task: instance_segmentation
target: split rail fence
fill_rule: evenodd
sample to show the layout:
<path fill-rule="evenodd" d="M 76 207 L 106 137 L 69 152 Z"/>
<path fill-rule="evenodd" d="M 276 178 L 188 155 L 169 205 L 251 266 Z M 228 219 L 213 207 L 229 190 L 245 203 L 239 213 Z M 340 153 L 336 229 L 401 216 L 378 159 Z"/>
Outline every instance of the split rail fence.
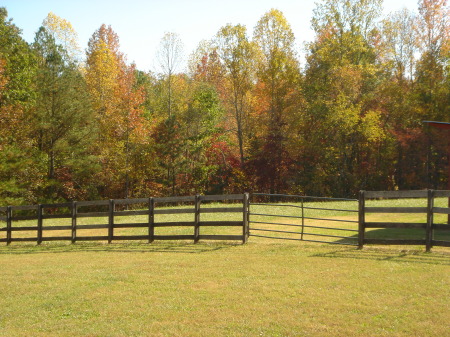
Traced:
<path fill-rule="evenodd" d="M 443 215 L 450 215 L 450 207 L 439 207 L 435 205 L 436 198 L 445 198 L 450 199 L 450 191 L 425 190 L 415 191 L 361 191 L 358 199 L 350 199 L 255 193 L 255 197 L 277 200 L 282 197 L 285 202 L 258 202 L 254 200 L 250 203 L 250 236 L 271 239 L 306 241 L 342 245 L 352 245 L 361 248 L 367 244 L 390 245 L 424 245 L 428 252 L 434 246 L 450 247 L 450 221 L 443 222 Z M 334 212 L 333 216 L 314 216 L 313 211 L 319 211 Z M 290 210 L 283 214 L 277 213 L 270 208 L 282 208 Z M 407 222 L 410 214 L 415 219 L 419 219 L 422 214 L 423 221 Z M 265 207 L 263 212 L 253 211 L 257 207 Z M 405 203 L 405 199 L 416 199 L 406 202 L 409 207 L 399 206 Z M 385 202 L 389 207 L 378 207 Z M 315 203 L 306 205 L 306 201 Z M 321 206 L 321 202 L 325 202 L 325 206 Z M 382 214 L 382 222 L 378 220 Z M 355 214 L 354 218 L 348 214 Z M 375 205 L 371 204 L 376 199 Z M 340 202 L 344 203 L 339 207 Z M 338 224 L 347 224 L 342 226 Z"/>
<path fill-rule="evenodd" d="M 439 246 L 450 247 L 450 241 L 435 239 L 435 234 L 439 232 L 442 233 L 450 231 L 450 220 L 445 223 L 436 223 L 435 218 L 436 215 L 450 215 L 450 202 L 448 207 L 435 207 L 435 198 L 450 198 L 450 190 L 441 191 L 437 190 L 416 190 L 414 191 L 361 191 L 359 195 L 359 217 L 358 240 L 358 245 L 361 249 L 364 244 L 399 245 L 425 245 L 427 252 L 434 246 Z M 392 239 L 366 238 L 366 229 L 418 229 L 423 231 L 423 239 Z M 426 199 L 426 206 L 418 207 L 373 207 L 365 205 L 368 200 L 391 199 L 413 199 Z M 423 222 L 395 222 L 386 215 L 386 221 L 380 222 L 370 222 L 366 221 L 366 217 L 371 214 L 423 214 Z"/>
<path fill-rule="evenodd" d="M 366 244 L 425 245 L 427 252 L 434 246 L 450 247 L 450 221 L 444 223 L 435 221 L 435 216 L 450 215 L 450 207 L 435 207 L 435 198 L 450 198 L 450 191 L 426 190 L 417 191 L 361 191 L 358 199 L 338 199 L 284 195 L 254 194 L 255 198 L 268 197 L 300 197 L 300 205 L 250 201 L 249 194 L 191 196 L 70 202 L 66 203 L 0 207 L 0 232 L 7 232 L 0 237 L 0 241 L 7 244 L 27 241 L 41 243 L 45 241 L 103 241 L 146 240 L 150 243 L 156 240 L 193 240 L 195 244 L 200 240 L 238 240 L 246 243 L 249 236 L 256 236 L 275 239 L 296 240 L 336 244 L 355 245 L 361 248 Z M 418 239 L 398 238 L 370 237 L 373 229 L 404 229 L 418 232 L 422 238 Z M 325 201 L 347 201 L 358 206 L 358 210 L 342 209 L 331 209 L 320 207 L 305 207 L 304 198 Z M 367 221 L 374 214 L 423 214 L 423 222 L 396 222 L 394 217 L 385 216 L 386 221 Z M 305 215 L 305 211 L 321 210 L 341 212 L 354 212 L 359 218 L 354 220 L 335 217 L 324 218 Z M 372 200 L 407 199 L 418 198 L 413 207 L 392 206 L 382 207 L 370 205 Z M 305 224 L 305 220 L 315 220 L 354 224 L 355 228 L 351 227 L 339 228 L 311 224 Z M 201 229 L 208 227 L 235 227 L 233 234 L 202 234 Z M 235 213 L 233 221 L 208 221 L 203 215 L 208 213 L 220 213 L 226 219 L 225 213 Z M 174 227 L 192 228 L 190 233 L 169 232 L 165 234 L 156 233 L 155 228 L 172 228 Z M 294 216 L 278 214 L 270 210 L 274 207 L 299 210 Z M 104 218 L 104 224 L 80 224 L 82 218 Z M 145 234 L 118 233 L 117 229 L 139 229 L 144 229 Z M 62 225 L 48 224 L 47 220 L 68 219 L 71 225 Z M 145 216 L 143 221 L 134 223 L 128 222 L 124 223 L 118 219 L 129 221 L 129 216 Z M 82 230 L 103 230 L 101 235 L 79 235 Z M 320 230 L 333 230 L 350 234 L 340 235 L 311 231 L 315 229 Z M 173 221 L 156 221 L 158 215 L 174 215 Z M 194 220 L 186 221 L 175 217 L 180 214 L 191 214 Z M 254 206 L 265 207 L 265 213 L 251 212 L 249 208 Z M 277 218 L 291 219 L 292 223 L 278 223 Z M 264 224 L 279 227 L 275 229 L 260 228 Z M 19 232 L 26 232 L 29 236 L 15 234 Z M 276 232 L 281 235 L 286 234 L 285 237 L 275 237 Z M 212 203 L 228 202 L 224 204 L 208 204 Z M 135 209 L 127 210 L 133 204 Z M 320 238 L 327 238 L 331 241 L 324 241 Z M 267 216 L 276 220 L 266 220 Z M 436 238 L 435 233 L 441 234 Z"/>
<path fill-rule="evenodd" d="M 248 194 L 237 194 L 235 195 L 203 195 L 175 197 L 89 201 L 76 201 L 65 203 L 0 207 L 1 221 L 6 222 L 6 227 L 0 227 L 0 231 L 6 232 L 6 238 L 0 238 L 0 242 L 4 242 L 8 245 L 13 242 L 36 242 L 40 244 L 45 241 L 70 241 L 74 243 L 80 241 L 108 241 L 108 242 L 124 240 L 146 240 L 150 243 L 156 240 L 193 240 L 195 244 L 200 240 L 241 240 L 244 244 L 247 240 L 248 226 L 247 218 L 249 198 Z M 202 221 L 202 214 L 208 213 L 238 213 L 241 220 L 237 221 Z M 239 234 L 201 234 L 201 227 L 240 227 Z M 193 221 L 177 221 L 167 222 L 155 221 L 155 215 L 174 215 L 176 214 L 193 214 Z M 161 235 L 155 234 L 155 228 L 192 227 L 192 234 L 179 234 Z M 126 228 L 131 229 L 142 228 L 148 229 L 145 235 L 116 235 L 115 230 Z M 131 223 L 123 223 L 116 220 L 127 216 L 147 216 L 145 222 Z M 80 218 L 106 218 L 108 222 L 100 224 L 78 224 Z M 88 236 L 79 235 L 80 230 L 97 230 L 102 229 L 106 231 L 106 235 Z M 45 221 L 51 219 L 70 219 L 71 225 L 46 225 Z M 221 207 L 202 207 L 203 202 L 222 202 L 224 201 L 234 202 Z M 33 236 L 22 237 L 14 234 L 19 232 L 35 233 Z M 131 210 L 125 210 L 131 205 L 136 205 L 139 209 Z M 164 207 L 172 204 L 183 205 L 175 208 Z M 56 232 L 67 234 L 47 236 Z M 35 225 L 29 225 L 29 221 L 36 221 Z M 27 225 L 23 225 L 23 221 L 27 221 Z"/>

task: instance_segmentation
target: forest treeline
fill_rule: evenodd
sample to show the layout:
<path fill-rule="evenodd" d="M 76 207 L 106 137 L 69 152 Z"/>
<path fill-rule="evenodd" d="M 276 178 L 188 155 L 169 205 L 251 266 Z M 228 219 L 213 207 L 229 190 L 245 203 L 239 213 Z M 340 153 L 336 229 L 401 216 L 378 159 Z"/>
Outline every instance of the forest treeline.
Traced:
<path fill-rule="evenodd" d="M 0 9 L 0 205 L 53 201 L 178 195 L 236 193 L 252 191 L 330 196 L 354 196 L 359 189 L 376 190 L 446 188 L 448 161 L 447 152 L 448 132 L 427 127 L 423 120 L 450 122 L 449 9 L 446 0 L 419 0 L 417 13 L 405 9 L 382 18 L 382 0 L 322 0 L 317 3 L 311 23 L 315 33 L 314 40 L 306 44 L 305 64 L 300 65 L 294 34 L 282 12 L 273 9 L 264 14 L 254 27 L 252 37 L 243 25 L 225 25 L 208 41 L 202 42 L 189 58 L 188 69 L 180 70 L 182 42 L 175 33 L 163 35 L 157 56 L 161 72 L 145 72 L 128 63 L 112 27 L 104 25 L 94 32 L 83 55 L 77 45 L 76 33 L 69 22 L 51 13 L 45 18 L 32 43 L 26 43 L 4 7 Z"/>

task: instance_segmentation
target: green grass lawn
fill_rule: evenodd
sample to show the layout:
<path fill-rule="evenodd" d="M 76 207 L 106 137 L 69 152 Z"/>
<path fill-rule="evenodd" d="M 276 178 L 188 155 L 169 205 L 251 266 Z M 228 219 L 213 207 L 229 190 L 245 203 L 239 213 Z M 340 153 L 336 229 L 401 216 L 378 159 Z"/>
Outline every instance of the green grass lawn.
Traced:
<path fill-rule="evenodd" d="M 248 244 L 228 243 L 156 242 L 75 243 L 50 242 L 40 245 L 20 243 L 0 246 L 0 336 L 440 336 L 449 336 L 448 325 L 450 314 L 450 248 L 434 247 L 432 253 L 425 253 L 423 246 L 367 246 L 362 250 L 351 247 L 251 237 Z M 354 220 L 358 213 L 307 209 L 305 216 Z M 355 209 L 357 203 L 311 203 L 303 206 L 317 208 Z M 306 219 L 306 223 L 341 228 L 358 228 L 356 223 L 345 223 Z M 241 228 L 213 228 L 201 228 L 201 234 L 241 234 Z M 192 221 L 193 214 L 158 215 L 157 221 Z M 156 234 L 192 234 L 193 228 L 157 228 Z M 202 220 L 240 220 L 242 215 L 228 213 L 223 215 L 207 214 Z M 298 204 L 293 207 L 276 206 L 271 208 L 271 214 L 298 214 Z M 422 221 L 423 215 L 400 215 L 388 221 Z M 145 234 L 146 228 L 115 230 L 116 235 Z M 295 224 L 302 220 L 271 216 L 270 221 Z M 44 225 L 68 225 L 68 219 L 44 220 Z M 106 235 L 107 229 L 87 230 L 77 235 Z M 146 216 L 123 217 L 120 222 L 145 222 Z M 107 223 L 107 218 L 84 219 L 82 224 Z M 268 207 L 252 205 L 252 212 L 266 212 Z M 387 230 L 372 230 L 368 234 L 384 236 Z M 35 235 L 35 232 L 14 232 L 14 235 Z M 316 233 L 335 233 L 340 231 L 322 229 Z M 383 215 L 372 215 L 380 218 L 367 221 L 383 221 Z M 412 235 L 410 230 L 403 230 L 402 235 Z M 35 223 L 24 221 L 21 225 L 31 225 Z M 269 217 L 254 216 L 263 221 Z M 381 205 L 385 201 L 376 201 L 374 205 Z M 266 228 L 281 228 L 268 224 Z"/>
<path fill-rule="evenodd" d="M 109 245 L 96 243 L 68 245 L 50 244 L 35 246 L 21 244 L 0 247 L 1 286 L 0 291 L 0 336 L 384 336 L 448 336 L 450 285 L 450 251 L 445 249 L 430 253 L 414 250 L 401 250 L 390 248 L 366 248 L 361 251 L 354 248 L 297 242 L 251 242 L 246 245 L 173 243 L 135 244 L 114 243 Z"/>

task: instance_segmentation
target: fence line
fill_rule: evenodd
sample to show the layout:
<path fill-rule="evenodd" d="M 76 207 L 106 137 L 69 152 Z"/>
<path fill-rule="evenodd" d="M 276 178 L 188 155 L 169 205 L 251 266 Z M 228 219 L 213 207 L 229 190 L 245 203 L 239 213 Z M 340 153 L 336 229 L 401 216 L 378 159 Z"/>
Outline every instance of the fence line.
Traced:
<path fill-rule="evenodd" d="M 233 195 L 220 195 L 173 197 L 105 200 L 95 201 L 76 201 L 64 203 L 0 207 L 0 212 L 6 213 L 4 217 L 0 217 L 0 221 L 6 221 L 6 227 L 1 227 L 0 231 L 6 231 L 6 238 L 0 240 L 8 245 L 14 242 L 36 242 L 40 244 L 44 241 L 70 241 L 74 243 L 78 241 L 108 241 L 108 243 L 119 240 L 146 240 L 150 243 L 156 240 L 193 240 L 195 244 L 200 240 L 239 240 L 247 243 L 249 198 L 248 194 L 235 194 Z M 201 221 L 201 214 L 209 214 L 212 213 L 242 213 L 242 221 Z M 200 231 L 201 227 L 242 227 L 242 234 L 238 235 L 207 234 L 202 235 Z M 155 222 L 155 214 L 194 214 L 194 221 L 170 222 Z M 166 228 L 169 227 L 193 227 L 193 233 L 189 235 L 155 235 L 155 228 Z M 203 201 L 242 201 L 242 207 L 215 207 L 205 208 L 201 207 Z M 148 228 L 147 235 L 115 235 L 114 230 L 123 228 Z M 139 223 L 115 223 L 118 218 L 132 215 L 148 215 L 147 221 Z M 185 202 L 194 202 L 193 208 L 182 208 L 160 209 L 155 208 L 157 203 L 164 204 L 182 203 Z M 107 235 L 95 236 L 80 236 L 78 231 L 85 229 L 107 229 Z M 59 226 L 44 226 L 44 219 L 71 219 L 71 225 Z M 78 224 L 79 218 L 93 218 L 104 217 L 108 219 L 107 223 L 83 225 Z M 116 209 L 118 205 L 132 205 L 135 204 L 146 204 L 146 209 L 121 211 Z M 71 231 L 71 236 L 43 236 L 45 231 Z M 22 231 L 36 231 L 36 237 L 13 237 L 13 233 Z M 33 226 L 23 226 L 15 227 L 12 223 L 26 220 L 37 220 L 37 224 Z M 63 214 L 46 214 L 45 209 L 59 210 L 64 209 Z M 36 215 L 14 215 L 18 211 L 35 211 Z M 107 209 L 93 212 L 92 207 L 107 207 Z M 86 212 L 80 212 L 80 208 L 91 208 Z"/>
<path fill-rule="evenodd" d="M 450 231 L 450 223 L 446 224 L 434 224 L 434 214 L 450 214 L 450 207 L 434 207 L 434 201 L 436 197 L 445 197 L 450 199 L 450 191 L 421 190 L 415 191 L 360 191 L 359 196 L 359 224 L 358 245 L 361 249 L 365 244 L 400 245 L 425 245 L 427 251 L 430 251 L 433 246 L 441 246 L 450 247 L 450 241 L 438 240 L 433 239 L 436 230 Z M 390 229 L 395 228 L 424 229 L 425 239 L 371 239 L 365 238 L 365 229 L 371 228 Z M 427 198 L 427 207 L 367 207 L 365 202 L 369 199 L 404 199 L 407 198 Z M 389 221 L 383 222 L 366 222 L 366 216 L 368 213 L 377 214 L 423 214 L 427 216 L 422 223 L 402 222 L 397 223 Z"/>
<path fill-rule="evenodd" d="M 282 226 L 301 227 L 301 232 L 286 231 L 252 227 L 252 231 L 300 234 L 300 238 L 294 240 L 340 244 L 354 244 L 339 242 L 328 242 L 310 239 L 304 239 L 304 235 L 348 239 L 357 237 L 311 233 L 303 231 L 307 228 L 334 229 L 342 231 L 357 232 L 358 247 L 361 248 L 366 244 L 425 245 L 427 252 L 434 246 L 450 247 L 450 241 L 434 239 L 435 231 L 450 231 L 450 222 L 446 224 L 436 224 L 434 220 L 435 213 L 450 215 L 450 207 L 435 207 L 434 200 L 439 197 L 450 198 L 450 191 L 421 190 L 419 191 L 360 191 L 358 199 L 331 198 L 257 193 L 252 195 L 259 197 L 288 197 L 301 198 L 301 206 L 295 205 L 267 203 L 250 203 L 249 193 L 244 194 L 171 197 L 155 197 L 135 199 L 123 199 L 91 201 L 76 201 L 63 203 L 0 207 L 0 221 L 6 222 L 6 226 L 0 228 L 0 232 L 6 232 L 6 237 L 0 240 L 8 245 L 14 242 L 36 242 L 40 244 L 45 241 L 100 241 L 145 240 L 150 243 L 156 240 L 193 240 L 194 244 L 201 240 L 238 240 L 246 243 L 250 234 L 249 223 Z M 366 229 L 387 229 L 397 228 L 410 229 L 424 230 L 424 239 L 384 239 L 366 238 Z M 366 206 L 366 201 L 372 199 L 403 199 L 406 198 L 424 198 L 428 201 L 426 207 L 374 207 Z M 321 207 L 306 207 L 303 203 L 303 199 L 319 200 L 358 201 L 358 211 L 351 210 L 329 209 Z M 358 212 L 358 221 L 305 217 L 304 209 Z M 424 222 L 365 221 L 368 214 L 412 214 L 424 214 Z M 301 216 L 296 216 L 250 212 L 250 205 L 293 207 L 301 209 Z M 358 223 L 358 229 L 342 229 L 320 226 L 305 225 L 304 219 L 309 219 Z M 238 221 L 204 221 L 200 215 L 213 213 L 242 213 L 242 219 Z M 201 234 L 202 227 L 241 227 L 242 231 L 240 235 L 216 234 Z M 177 214 L 193 214 L 194 221 L 162 222 L 155 221 L 155 215 L 174 215 Z M 155 228 L 168 228 L 171 227 L 192 227 L 192 234 L 164 235 L 155 235 Z M 250 221 L 250 215 L 301 219 L 301 224 L 289 224 L 272 221 Z M 240 207 L 231 204 L 226 207 L 215 207 L 203 208 L 201 203 L 209 201 L 240 201 Z M 126 228 L 147 228 L 146 235 L 117 235 L 114 230 Z M 121 216 L 143 215 L 147 217 L 145 222 L 137 223 L 115 223 Z M 78 231 L 87 229 L 107 229 L 107 235 L 91 236 L 81 236 Z M 193 203 L 192 207 L 162 209 L 155 206 L 159 204 L 187 203 Z M 80 218 L 107 218 L 107 223 L 87 224 L 78 224 Z M 44 223 L 49 219 L 70 219 L 70 225 L 56 225 L 49 226 Z M 36 225 L 30 226 L 12 226 L 15 221 L 37 220 Z M 14 237 L 14 232 L 36 231 L 36 237 Z M 63 236 L 45 236 L 44 232 L 69 231 L 71 235 Z M 144 209 L 130 210 L 122 210 L 118 208 L 130 205 L 145 205 Z M 273 237 L 268 235 L 251 234 L 250 236 L 292 240 L 292 238 Z M 58 210 L 63 212 L 48 212 Z"/>

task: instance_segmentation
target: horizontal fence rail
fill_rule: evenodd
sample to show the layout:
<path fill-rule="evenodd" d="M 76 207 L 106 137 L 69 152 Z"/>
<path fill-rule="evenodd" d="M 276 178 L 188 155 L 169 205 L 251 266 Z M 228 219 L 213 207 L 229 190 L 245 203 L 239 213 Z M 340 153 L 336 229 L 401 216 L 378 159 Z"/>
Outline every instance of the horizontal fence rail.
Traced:
<path fill-rule="evenodd" d="M 439 223 L 444 216 L 450 217 L 450 206 L 443 207 L 441 199 L 436 207 L 436 198 L 450 198 L 450 191 L 438 190 L 421 190 L 419 191 L 360 191 L 358 199 L 317 197 L 294 195 L 253 193 L 251 203 L 249 194 L 180 196 L 176 197 L 159 197 L 89 201 L 78 201 L 50 204 L 7 206 L 0 207 L 0 241 L 8 245 L 14 242 L 35 242 L 39 244 L 46 241 L 69 241 L 73 243 L 81 241 L 101 241 L 144 240 L 150 243 L 156 240 L 192 240 L 195 244 L 200 240 L 237 240 L 247 242 L 249 236 L 275 239 L 325 243 L 357 246 L 361 248 L 366 244 L 417 245 L 425 245 L 427 252 L 434 246 L 450 247 L 450 221 Z M 223 233 L 208 234 L 200 230 L 207 227 L 221 229 L 226 227 L 235 228 L 233 234 Z M 395 236 L 388 237 L 397 229 L 407 233 L 419 233 L 421 237 L 400 238 Z M 408 207 L 399 204 L 393 199 L 417 199 Z M 160 233 L 158 229 L 178 228 L 185 230 L 174 233 Z M 222 214 L 224 219 L 220 221 L 207 219 L 209 214 Z M 386 200 L 384 208 L 379 203 L 370 206 L 371 200 Z M 139 234 L 133 233 L 121 233 L 127 229 L 140 229 Z M 413 213 L 415 221 L 407 222 L 408 218 L 401 218 Z M 377 229 L 386 230 L 373 237 L 369 237 Z M 81 223 L 88 218 L 99 219 L 92 223 Z M 87 234 L 88 230 L 99 231 L 99 235 Z M 139 220 L 127 220 L 131 216 L 140 216 Z M 239 220 L 226 220 L 229 214 Z M 334 208 L 329 207 L 329 202 L 337 202 Z M 397 222 L 392 219 L 389 214 L 397 218 Z M 67 224 L 57 223 L 65 219 Z M 353 202 L 357 209 L 347 209 L 353 207 Z M 358 219 L 350 219 L 357 214 Z M 329 212 L 333 212 L 333 216 L 328 216 Z M 227 203 L 221 205 L 215 203 Z"/>
<path fill-rule="evenodd" d="M 0 242 L 4 242 L 8 245 L 14 242 L 36 242 L 40 244 L 45 241 L 70 241 L 74 243 L 80 241 L 106 241 L 110 242 L 118 240 L 146 240 L 150 243 L 156 240 L 193 240 L 195 244 L 200 240 L 238 240 L 246 243 L 248 234 L 248 210 L 249 198 L 248 194 L 236 194 L 234 195 L 204 195 L 173 197 L 163 197 L 90 201 L 76 201 L 64 203 L 0 207 L 0 232 L 6 232 L 6 238 L 0 238 Z M 202 220 L 201 214 L 212 214 L 214 213 L 236 213 L 241 220 L 235 221 L 214 221 Z M 207 227 L 241 227 L 240 234 L 201 234 L 200 229 Z M 193 227 L 192 234 L 172 234 L 160 235 L 155 233 L 155 228 L 169 228 L 172 227 Z M 179 214 L 193 214 L 193 221 L 155 221 L 155 215 L 176 215 Z M 126 229 L 129 228 L 147 228 L 147 233 L 143 235 L 117 235 L 114 229 Z M 130 223 L 117 222 L 121 217 L 138 216 L 146 216 L 146 222 Z M 223 201 L 232 201 L 225 207 L 202 207 L 204 202 L 221 202 Z M 86 236 L 80 235 L 80 231 L 106 229 L 105 235 L 94 235 Z M 54 219 L 70 219 L 71 225 L 47 225 L 46 222 Z M 99 224 L 80 224 L 79 220 L 83 218 L 102 218 Z M 157 208 L 157 205 L 166 206 L 181 203 L 191 203 L 191 205 L 180 208 Z M 33 231 L 35 235 L 27 237 L 17 237 L 12 233 Z M 36 221 L 36 225 L 20 225 L 20 221 L 32 221 Z M 140 208 L 136 210 L 122 209 L 131 205 L 136 205 Z M 59 231 L 66 231 L 71 235 L 54 235 Z M 1 222 L 7 223 L 3 228 Z M 235 205 L 239 202 L 239 207 Z M 27 212 L 26 216 L 22 212 Z"/>

